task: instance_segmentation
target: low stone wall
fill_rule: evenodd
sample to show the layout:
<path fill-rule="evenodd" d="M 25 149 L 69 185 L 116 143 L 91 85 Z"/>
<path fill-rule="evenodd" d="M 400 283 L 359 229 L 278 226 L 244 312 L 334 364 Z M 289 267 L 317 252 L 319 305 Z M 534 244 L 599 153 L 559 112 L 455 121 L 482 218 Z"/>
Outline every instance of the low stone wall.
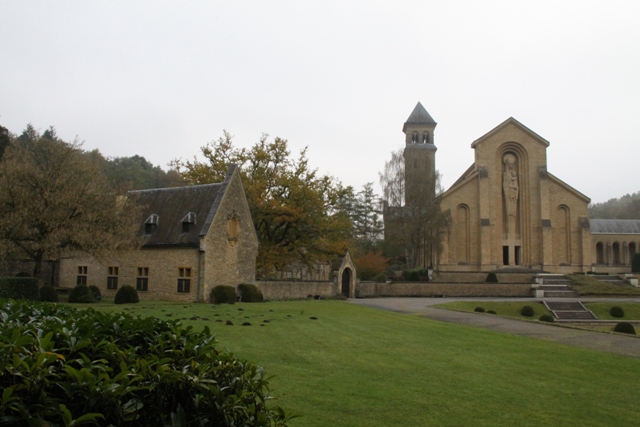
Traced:
<path fill-rule="evenodd" d="M 433 282 L 440 283 L 485 283 L 488 273 L 486 272 L 438 272 L 434 274 Z M 529 284 L 533 283 L 534 273 L 528 272 L 519 273 L 509 272 L 502 273 L 498 272 L 496 274 L 499 283 L 524 284 Z"/>
<path fill-rule="evenodd" d="M 337 284 L 333 282 L 323 281 L 256 281 L 255 284 L 261 291 L 265 300 L 280 300 L 307 299 L 310 295 L 314 297 L 318 296 L 322 298 L 333 298 L 341 294 Z"/>
<path fill-rule="evenodd" d="M 432 282 L 426 283 L 409 282 L 395 283 L 383 283 L 361 282 L 356 285 L 356 298 L 391 297 L 431 297 L 435 296 L 458 297 L 532 297 L 533 295 L 530 282 L 526 284 L 518 283 L 500 283 L 496 284 L 490 283 L 436 283 Z"/>

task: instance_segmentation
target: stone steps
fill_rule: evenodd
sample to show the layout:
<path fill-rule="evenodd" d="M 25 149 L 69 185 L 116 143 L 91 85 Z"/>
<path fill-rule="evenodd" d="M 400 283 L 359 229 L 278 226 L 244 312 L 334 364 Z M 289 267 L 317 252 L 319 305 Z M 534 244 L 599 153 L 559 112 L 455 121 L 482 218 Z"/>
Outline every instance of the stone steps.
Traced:
<path fill-rule="evenodd" d="M 561 322 L 564 321 L 568 322 L 577 321 L 584 321 L 597 320 L 597 317 L 580 302 L 578 301 L 545 301 L 544 304 L 547 309 L 552 312 L 556 320 Z"/>
<path fill-rule="evenodd" d="M 575 292 L 570 289 L 571 281 L 566 276 L 558 274 L 539 274 L 534 277 L 535 282 L 532 286 L 537 297 L 569 298 L 577 296 Z"/>

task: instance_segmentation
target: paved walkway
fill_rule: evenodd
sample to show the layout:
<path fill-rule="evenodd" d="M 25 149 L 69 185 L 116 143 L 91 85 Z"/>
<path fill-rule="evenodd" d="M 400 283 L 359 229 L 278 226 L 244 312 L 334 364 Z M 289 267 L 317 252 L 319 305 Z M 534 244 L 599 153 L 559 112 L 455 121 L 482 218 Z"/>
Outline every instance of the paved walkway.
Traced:
<path fill-rule="evenodd" d="M 351 303 L 395 312 L 416 314 L 433 320 L 459 324 L 487 329 L 556 342 L 563 344 L 598 350 L 636 358 L 640 358 L 640 337 L 594 332 L 535 322 L 521 321 L 483 313 L 466 313 L 435 308 L 433 305 L 454 301 L 508 301 L 537 302 L 541 300 L 531 299 L 461 298 L 367 298 L 363 299 L 350 299 Z M 612 301 L 640 302 L 639 298 L 629 299 L 596 299 L 580 298 L 582 302 L 595 300 L 601 302 Z M 569 299 L 557 299 L 548 299 L 561 302 Z"/>

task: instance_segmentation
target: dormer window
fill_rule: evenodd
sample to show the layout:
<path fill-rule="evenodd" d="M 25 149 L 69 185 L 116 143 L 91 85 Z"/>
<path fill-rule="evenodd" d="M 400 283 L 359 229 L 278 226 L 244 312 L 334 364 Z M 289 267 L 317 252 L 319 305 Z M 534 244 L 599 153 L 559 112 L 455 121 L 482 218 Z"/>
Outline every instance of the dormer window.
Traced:
<path fill-rule="evenodd" d="M 190 212 L 181 220 L 182 226 L 182 233 L 188 233 L 196 223 L 196 215 L 194 212 Z"/>
<path fill-rule="evenodd" d="M 153 233 L 156 229 L 159 223 L 159 215 L 155 214 L 151 214 L 147 219 L 145 222 L 145 234 L 149 235 Z"/>

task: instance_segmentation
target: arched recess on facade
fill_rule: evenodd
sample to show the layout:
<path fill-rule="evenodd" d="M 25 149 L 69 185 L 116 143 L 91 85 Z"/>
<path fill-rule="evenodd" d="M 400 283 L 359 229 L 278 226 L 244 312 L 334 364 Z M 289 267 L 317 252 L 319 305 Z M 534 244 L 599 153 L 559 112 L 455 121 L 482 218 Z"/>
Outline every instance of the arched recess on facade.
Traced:
<path fill-rule="evenodd" d="M 559 263 L 571 263 L 571 237 L 570 208 L 565 205 L 560 205 L 557 210 L 556 217 L 556 226 L 554 232 L 557 233 L 557 238 L 555 241 L 558 260 Z"/>
<path fill-rule="evenodd" d="M 347 298 L 353 297 L 353 288 L 354 276 L 353 272 L 350 267 L 346 267 L 342 270 L 341 277 L 341 295 Z"/>
<path fill-rule="evenodd" d="M 605 256 L 605 246 L 603 242 L 598 242 L 596 245 L 596 264 L 600 265 L 604 265 L 606 263 Z"/>
<path fill-rule="evenodd" d="M 620 265 L 621 263 L 621 248 L 620 243 L 616 241 L 617 242 L 613 242 L 612 247 L 612 261 L 614 265 Z"/>
<path fill-rule="evenodd" d="M 516 265 L 531 264 L 531 252 L 529 248 L 531 240 L 530 227 L 523 226 L 530 223 L 529 162 L 527 149 L 518 142 L 511 141 L 503 143 L 496 152 L 495 164 L 496 168 L 495 173 L 499 180 L 499 196 L 500 206 L 497 211 L 499 217 L 497 222 L 501 225 L 503 247 L 499 253 L 503 253 L 503 258 L 509 258 L 514 260 Z M 510 161 L 509 156 L 515 157 L 515 162 Z M 512 176 L 511 171 L 515 172 L 515 183 Z M 514 193 L 517 198 L 517 202 L 513 201 Z M 514 183 L 517 190 L 514 189 Z"/>
<path fill-rule="evenodd" d="M 628 244 L 629 262 L 631 265 L 633 261 L 633 258 L 638 249 L 636 242 L 631 242 Z"/>
<path fill-rule="evenodd" d="M 465 204 L 459 204 L 456 210 L 456 238 L 457 256 L 459 264 L 468 264 L 470 261 L 470 220 L 469 207 Z"/>

